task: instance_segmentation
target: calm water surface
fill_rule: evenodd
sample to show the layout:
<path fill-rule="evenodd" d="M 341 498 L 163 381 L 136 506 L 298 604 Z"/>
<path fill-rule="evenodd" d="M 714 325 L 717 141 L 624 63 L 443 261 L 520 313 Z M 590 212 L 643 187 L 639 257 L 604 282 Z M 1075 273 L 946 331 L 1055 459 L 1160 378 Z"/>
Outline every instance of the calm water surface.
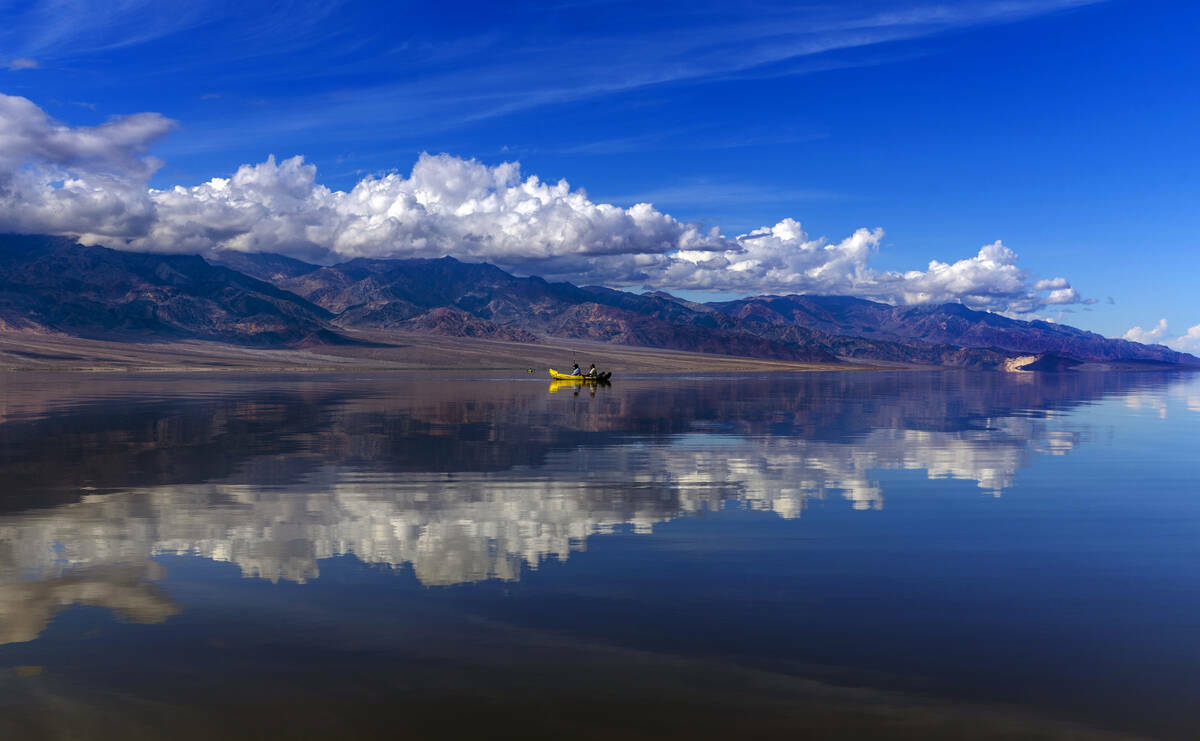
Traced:
<path fill-rule="evenodd" d="M 632 379 L 582 392 L 529 378 L 430 376 L 0 375 L 0 738 L 410 737 L 567 738 L 992 737 L 1196 737 L 1200 720 L 1200 376 L 1161 374 L 1021 374 L 899 372 Z"/>

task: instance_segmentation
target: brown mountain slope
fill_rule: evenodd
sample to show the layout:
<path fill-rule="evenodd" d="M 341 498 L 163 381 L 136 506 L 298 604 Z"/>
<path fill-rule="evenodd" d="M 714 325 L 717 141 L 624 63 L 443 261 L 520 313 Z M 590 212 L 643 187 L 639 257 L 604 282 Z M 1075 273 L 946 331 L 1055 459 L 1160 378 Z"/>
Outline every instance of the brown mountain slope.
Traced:
<path fill-rule="evenodd" d="M 355 260 L 325 268 L 278 255 L 224 253 L 215 266 L 196 256 L 140 254 L 78 245 L 64 238 L 0 235 L 0 331 L 49 330 L 79 337 L 149 341 L 200 339 L 261 346 L 346 342 L 346 332 L 361 335 L 383 331 L 519 342 L 573 340 L 803 362 L 879 362 L 975 368 L 1003 368 L 1012 357 L 1053 353 L 1065 360 L 1054 367 L 1069 367 L 1072 360 L 1200 365 L 1200 359 L 1158 346 L 1144 346 L 1046 322 L 1023 322 L 957 305 L 897 307 L 847 297 L 769 296 L 704 305 L 683 301 L 664 293 L 642 295 L 600 287 L 586 287 L 512 275 L 491 265 L 462 263 L 451 258 L 431 260 Z"/>
<path fill-rule="evenodd" d="M 538 277 L 520 278 L 490 265 L 463 263 L 448 257 L 436 260 L 354 260 L 341 264 L 280 276 L 275 256 L 263 256 L 261 267 L 248 267 L 260 275 L 274 274 L 277 286 L 298 294 L 332 312 L 337 326 L 360 329 L 416 329 L 444 335 L 509 337 L 552 337 L 595 340 L 619 344 L 810 362 L 838 362 L 836 357 L 820 347 L 759 337 L 739 330 L 737 321 L 715 312 L 698 312 L 669 300 L 604 289 L 583 289 L 568 283 L 550 283 Z"/>
<path fill-rule="evenodd" d="M 344 341 L 330 324 L 331 314 L 299 297 L 228 268 L 210 265 L 197 256 L 132 253 L 79 245 L 65 238 L 0 235 L 0 319 L 7 327 L 48 330 L 81 337 L 143 339 L 205 339 L 251 345 L 295 344 Z"/>
<path fill-rule="evenodd" d="M 1008 355 L 1053 353 L 1083 361 L 1151 361 L 1174 364 L 1200 364 L 1200 358 L 1175 351 L 1161 345 L 1145 345 L 1120 339 L 1112 339 L 1066 325 L 1042 321 L 1022 321 L 992 313 L 972 310 L 960 304 L 893 306 L 851 297 L 792 295 L 788 296 L 762 296 L 708 305 L 743 322 L 755 332 L 767 336 L 776 336 L 782 327 L 796 327 L 865 340 L 900 343 L 915 347 L 989 348 Z"/>

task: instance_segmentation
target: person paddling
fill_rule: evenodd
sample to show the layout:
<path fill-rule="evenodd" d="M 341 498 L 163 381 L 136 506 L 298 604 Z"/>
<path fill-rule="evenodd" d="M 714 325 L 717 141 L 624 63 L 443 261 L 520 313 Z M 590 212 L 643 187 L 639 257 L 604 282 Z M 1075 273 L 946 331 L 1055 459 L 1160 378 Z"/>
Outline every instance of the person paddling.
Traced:
<path fill-rule="evenodd" d="M 594 377 L 598 375 L 596 367 L 594 363 L 592 363 L 589 368 L 585 376 Z"/>
<path fill-rule="evenodd" d="M 582 375 L 581 369 L 577 363 L 573 363 L 572 372 L 571 370 L 571 375 L 578 376 Z"/>

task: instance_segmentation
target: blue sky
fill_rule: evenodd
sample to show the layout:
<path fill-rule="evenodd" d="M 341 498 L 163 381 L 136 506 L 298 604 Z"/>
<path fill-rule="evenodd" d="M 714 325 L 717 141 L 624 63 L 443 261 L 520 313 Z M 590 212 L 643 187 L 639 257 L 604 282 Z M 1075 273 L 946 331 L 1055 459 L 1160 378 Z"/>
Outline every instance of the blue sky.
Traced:
<path fill-rule="evenodd" d="M 44 170 L 40 188 L 57 188 L 72 177 L 110 189 L 131 216 L 97 228 L 62 221 L 47 225 L 140 249 L 267 249 L 327 260 L 362 254 L 459 253 L 514 269 L 588 282 L 738 293 L 830 290 L 897 300 L 962 299 L 983 308 L 1048 317 L 1114 336 L 1167 319 L 1167 329 L 1148 339 L 1167 340 L 1200 323 L 1194 285 L 1200 272 L 1200 154 L 1200 54 L 1194 52 L 1200 9 L 1190 3 L 1068 0 L 983 0 L 955 3 L 612 3 L 438 4 L 193 2 L 185 6 L 129 0 L 6 3 L 0 10 L 0 92 L 33 103 L 10 112 L 9 130 L 44 131 L 12 139 L 11 171 Z M 530 174 L 551 185 L 564 178 L 593 205 L 574 203 L 529 217 L 554 233 L 474 214 L 463 224 L 447 225 L 468 199 L 452 186 L 465 178 L 509 204 L 506 218 L 529 214 L 516 191 Z M 317 170 L 249 170 L 245 179 L 263 201 L 312 200 L 312 187 L 334 192 L 320 207 L 271 206 L 256 226 L 245 196 L 202 227 L 221 195 L 212 189 L 142 202 L 137 188 L 196 187 L 273 156 L 280 162 L 299 154 Z M 102 159 L 29 141 L 55 141 L 54 126 L 74 132 L 73 148 L 103 136 L 127 154 Z M 420 219 L 381 233 L 376 222 L 402 202 L 422 209 Z M 594 209 L 594 203 L 627 207 L 652 202 L 653 218 Z M 353 190 L 366 177 L 375 189 L 350 208 L 336 192 Z M 748 242 L 736 236 L 787 219 L 800 221 Z M 504 181 L 494 167 L 519 161 L 521 175 Z M 160 114 L 107 129 L 102 124 L 140 113 Z M 368 218 L 361 209 L 386 196 L 390 205 Z M 413 168 L 422 152 L 452 156 L 426 160 L 419 178 Z M 3 228 L 36 226 L 13 216 Z M 979 253 L 1000 239 L 1007 252 Z M 772 269 L 773 250 L 790 255 Z"/>

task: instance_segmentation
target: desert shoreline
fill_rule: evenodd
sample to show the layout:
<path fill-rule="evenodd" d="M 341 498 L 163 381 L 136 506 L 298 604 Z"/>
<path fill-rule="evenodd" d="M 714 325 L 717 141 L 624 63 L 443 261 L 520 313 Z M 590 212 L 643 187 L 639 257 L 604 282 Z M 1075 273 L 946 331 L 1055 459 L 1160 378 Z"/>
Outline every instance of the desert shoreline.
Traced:
<path fill-rule="evenodd" d="M 360 332 L 351 336 L 361 344 L 329 345 L 289 348 L 251 347 L 199 340 L 157 341 L 121 341 L 89 339 L 39 332 L 0 332 L 0 372 L 49 372 L 302 373 L 438 371 L 524 372 L 545 375 L 547 368 L 568 369 L 573 361 L 585 367 L 591 363 L 620 375 L 634 374 L 850 371 L 911 369 L 915 366 L 854 363 L 815 363 L 733 356 L 552 338 L 535 343 L 526 343 L 396 332 Z"/>

